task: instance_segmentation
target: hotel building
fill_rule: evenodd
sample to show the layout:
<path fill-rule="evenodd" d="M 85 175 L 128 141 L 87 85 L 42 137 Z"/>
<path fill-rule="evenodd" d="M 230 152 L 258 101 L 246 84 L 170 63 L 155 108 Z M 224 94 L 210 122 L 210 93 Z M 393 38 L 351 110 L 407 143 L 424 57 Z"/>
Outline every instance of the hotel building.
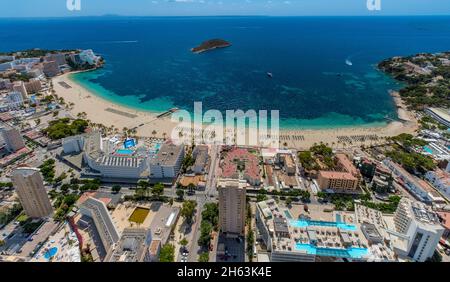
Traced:
<path fill-rule="evenodd" d="M 119 241 L 119 234 L 116 228 L 113 223 L 110 215 L 106 206 L 103 202 L 92 197 L 88 197 L 80 206 L 80 213 L 85 216 L 91 218 L 100 237 L 103 246 L 106 253 Z"/>
<path fill-rule="evenodd" d="M 438 215 L 434 212 L 430 210 L 422 203 L 412 201 L 406 198 L 402 198 L 394 215 L 394 220 L 396 231 L 407 236 L 407 244 L 394 244 L 394 249 L 399 256 L 400 257 L 422 262 L 433 256 L 435 250 L 444 231 L 444 227 L 440 223 Z"/>
<path fill-rule="evenodd" d="M 83 135 L 77 135 L 75 136 L 67 137 L 62 140 L 63 150 L 64 153 L 66 154 L 79 153 L 83 151 L 84 145 L 84 139 Z"/>
<path fill-rule="evenodd" d="M 221 165 L 221 171 L 222 169 L 221 178 L 243 179 L 247 181 L 250 185 L 255 186 L 259 186 L 261 183 L 261 177 L 260 173 L 259 160 L 257 156 L 248 150 L 244 148 L 233 148 L 223 153 L 226 154 L 223 161 Z"/>
<path fill-rule="evenodd" d="M 6 79 L 0 78 L 0 90 L 7 89 L 11 84 L 10 80 L 8 79 Z"/>
<path fill-rule="evenodd" d="M 58 75 L 59 73 L 60 75 L 60 70 L 58 64 L 54 61 L 48 61 L 43 63 L 43 70 L 44 74 L 48 77 L 53 77 Z"/>
<path fill-rule="evenodd" d="M 100 132 L 92 132 L 94 133 L 83 135 L 84 142 L 81 142 L 79 138 L 74 138 L 67 140 L 62 147 L 68 150 L 71 145 L 74 153 L 79 149 L 74 147 L 83 145 L 83 160 L 93 171 L 97 172 L 99 177 L 120 180 L 125 180 L 136 181 L 147 176 L 148 172 L 147 158 L 139 156 L 120 156 L 109 153 L 107 147 L 103 146 L 103 141 Z"/>
<path fill-rule="evenodd" d="M 59 66 L 64 65 L 66 64 L 66 60 L 65 55 L 64 53 L 56 53 L 54 54 L 50 53 L 45 56 L 45 61 L 51 62 L 49 61 L 55 61 L 58 65 Z"/>
<path fill-rule="evenodd" d="M 6 149 L 10 152 L 15 152 L 25 147 L 25 144 L 21 135 L 19 131 L 16 129 L 12 127 L 4 124 L 2 128 L 0 128 L 1 134 L 6 145 Z"/>
<path fill-rule="evenodd" d="M 425 111 L 428 114 L 434 119 L 440 123 L 448 127 L 450 127 L 450 115 L 448 111 L 448 110 L 440 108 L 426 108 Z"/>
<path fill-rule="evenodd" d="M 30 81 L 25 83 L 25 86 L 27 93 L 35 93 L 39 92 L 42 88 L 42 87 L 41 83 L 39 79 L 31 79 Z"/>
<path fill-rule="evenodd" d="M 39 218 L 51 216 L 53 213 L 53 209 L 41 176 L 39 170 L 35 168 L 19 168 L 13 171 L 12 176 L 12 181 L 21 204 L 27 216 L 31 218 Z"/>
<path fill-rule="evenodd" d="M 15 91 L 8 93 L 8 94 L 6 98 L 6 102 L 5 106 L 10 110 L 15 110 L 19 109 L 24 105 L 24 101 L 23 97 L 21 93 L 16 91 Z"/>
<path fill-rule="evenodd" d="M 256 238 L 263 241 L 269 254 L 271 262 L 305 262 L 328 261 L 342 260 L 344 258 L 351 261 L 366 261 L 374 256 L 369 249 L 368 243 L 360 229 L 356 225 L 340 224 L 333 222 L 327 222 L 304 219 L 294 220 L 290 214 L 289 210 L 279 207 L 273 198 L 256 204 L 256 214 L 255 218 L 257 230 Z"/>
<path fill-rule="evenodd" d="M 152 238 L 150 230 L 148 230 L 141 228 L 125 228 L 123 232 L 119 241 L 113 246 L 105 257 L 104 262 L 146 262 L 150 261 L 150 257 L 149 248 Z"/>
<path fill-rule="evenodd" d="M 80 52 L 79 55 L 80 60 L 84 63 L 88 63 L 90 65 L 95 65 L 99 62 L 100 58 L 100 57 L 95 55 L 95 54 L 92 49 L 88 49 Z"/>
<path fill-rule="evenodd" d="M 195 161 L 193 165 L 190 169 L 192 172 L 198 175 L 200 174 L 204 174 L 207 172 L 205 171 L 208 161 L 209 157 L 208 152 L 208 147 L 206 146 L 197 146 L 194 148 L 193 155 L 194 159 L 195 157 Z"/>
<path fill-rule="evenodd" d="M 150 174 L 150 178 L 157 179 L 162 179 L 173 178 L 177 176 L 182 164 L 183 159 L 185 154 L 184 146 L 180 146 L 172 144 L 163 144 L 155 158 L 150 160 L 150 166 L 149 164 Z"/>
<path fill-rule="evenodd" d="M 430 171 L 426 173 L 425 178 L 437 189 L 449 199 L 450 199 L 450 173 L 442 170 L 440 169 L 435 170 L 437 171 Z"/>
<path fill-rule="evenodd" d="M 359 186 L 361 179 L 361 175 L 358 170 L 347 157 L 346 155 L 342 154 L 337 154 L 336 157 L 337 168 L 336 171 L 320 171 L 318 177 L 318 184 L 321 190 L 332 190 L 336 192 L 356 192 Z"/>
<path fill-rule="evenodd" d="M 276 158 L 276 163 L 281 165 L 285 173 L 290 176 L 294 176 L 296 173 L 296 166 L 293 158 L 291 153 L 277 153 Z"/>
<path fill-rule="evenodd" d="M 28 93 L 24 82 L 22 81 L 16 81 L 18 82 L 14 82 L 13 87 L 13 91 L 20 92 L 22 96 L 23 100 L 24 100 L 28 99 Z"/>
<path fill-rule="evenodd" d="M 225 233 L 228 235 L 244 235 L 245 231 L 246 198 L 246 183 L 244 180 L 230 179 L 220 179 L 217 186 L 219 197 L 219 225 L 221 232 Z"/>
<path fill-rule="evenodd" d="M 393 173 L 397 177 L 396 181 L 406 189 L 417 199 L 423 202 L 430 204 L 434 202 L 437 203 L 446 202 L 427 182 L 416 177 L 407 172 L 405 169 L 398 164 L 387 158 L 383 162 Z"/>

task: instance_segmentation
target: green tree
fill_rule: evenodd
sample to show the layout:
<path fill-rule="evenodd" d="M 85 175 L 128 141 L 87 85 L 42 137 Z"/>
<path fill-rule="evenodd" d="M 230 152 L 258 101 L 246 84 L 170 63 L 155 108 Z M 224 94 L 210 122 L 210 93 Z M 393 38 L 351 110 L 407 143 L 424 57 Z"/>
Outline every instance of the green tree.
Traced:
<path fill-rule="evenodd" d="M 200 228 L 201 233 L 199 238 L 198 243 L 200 246 L 207 247 L 209 246 L 211 238 L 211 232 L 213 228 L 211 224 L 207 221 L 202 220 Z"/>
<path fill-rule="evenodd" d="M 321 199 L 325 199 L 327 196 L 328 195 L 324 192 L 320 191 L 317 193 L 317 197 Z"/>
<path fill-rule="evenodd" d="M 60 189 L 63 194 L 67 194 L 68 193 L 70 188 L 70 184 L 65 184 L 61 185 Z"/>
<path fill-rule="evenodd" d="M 154 196 L 160 197 L 164 192 L 164 185 L 162 183 L 158 183 L 154 185 L 151 191 Z"/>
<path fill-rule="evenodd" d="M 174 262 L 175 256 L 175 247 L 171 244 L 166 244 L 161 248 L 159 261 L 162 262 Z"/>
<path fill-rule="evenodd" d="M 176 193 L 178 197 L 178 198 L 180 201 L 183 200 L 184 196 L 184 190 L 180 189 L 177 189 Z"/>
<path fill-rule="evenodd" d="M 252 229 L 250 228 L 248 229 L 247 238 L 247 255 L 250 262 L 253 260 L 253 252 L 254 238 L 254 234 Z"/>
<path fill-rule="evenodd" d="M 292 203 L 292 198 L 290 197 L 288 197 L 285 202 L 287 206 L 290 206 Z"/>
<path fill-rule="evenodd" d="M 261 189 L 258 191 L 257 198 L 257 202 L 259 202 L 267 200 L 267 191 L 263 189 Z"/>
<path fill-rule="evenodd" d="M 116 184 L 112 186 L 112 191 L 117 194 L 118 193 L 119 193 L 122 187 L 119 185 Z"/>
<path fill-rule="evenodd" d="M 208 252 L 204 252 L 200 254 L 198 261 L 201 262 L 209 262 L 209 254 Z"/>
<path fill-rule="evenodd" d="M 181 211 L 181 216 L 183 216 L 188 223 L 191 223 L 192 221 L 193 216 L 195 212 L 197 204 L 195 201 L 189 200 L 191 201 L 187 201 L 183 202 L 182 208 Z"/>
<path fill-rule="evenodd" d="M 179 242 L 181 246 L 186 247 L 188 243 L 188 240 L 185 238 L 184 238 Z"/>
<path fill-rule="evenodd" d="M 205 220 L 209 222 L 213 227 L 215 230 L 218 226 L 219 214 L 219 208 L 217 203 L 206 203 L 204 206 L 202 213 L 202 221 Z"/>

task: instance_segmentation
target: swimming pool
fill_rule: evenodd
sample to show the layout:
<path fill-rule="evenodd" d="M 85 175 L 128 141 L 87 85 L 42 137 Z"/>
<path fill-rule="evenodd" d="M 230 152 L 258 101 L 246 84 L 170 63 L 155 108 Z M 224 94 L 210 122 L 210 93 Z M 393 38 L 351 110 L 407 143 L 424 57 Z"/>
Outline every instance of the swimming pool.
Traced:
<path fill-rule="evenodd" d="M 293 218 L 289 211 L 288 210 L 284 210 L 284 212 L 286 216 L 288 219 L 292 219 Z"/>
<path fill-rule="evenodd" d="M 136 146 L 136 143 L 134 139 L 128 139 L 124 141 L 124 148 L 129 149 L 127 148 L 134 147 Z"/>
<path fill-rule="evenodd" d="M 55 256 L 58 250 L 58 248 L 57 247 L 53 247 L 49 249 L 44 253 L 44 258 L 48 260 L 49 260 Z"/>
<path fill-rule="evenodd" d="M 296 245 L 296 250 L 304 251 L 308 254 L 321 256 L 325 256 L 338 257 L 347 258 L 360 259 L 368 254 L 368 249 L 364 248 L 357 248 L 353 247 L 345 249 L 327 248 L 320 248 L 310 244 L 298 243 Z"/>
<path fill-rule="evenodd" d="M 341 222 L 330 222 L 322 221 L 306 220 L 302 220 L 298 219 L 300 220 L 291 220 L 289 221 L 290 225 L 294 227 L 305 228 L 309 226 L 317 226 L 332 227 L 336 227 L 340 229 L 351 231 L 356 231 L 357 229 L 355 225 L 346 224 Z"/>
<path fill-rule="evenodd" d="M 116 151 L 116 154 L 123 155 L 132 155 L 134 152 L 134 150 L 126 149 L 120 149 Z"/>
<path fill-rule="evenodd" d="M 425 152 L 430 153 L 428 154 L 433 154 L 433 150 L 427 146 L 424 146 L 423 148 Z"/>

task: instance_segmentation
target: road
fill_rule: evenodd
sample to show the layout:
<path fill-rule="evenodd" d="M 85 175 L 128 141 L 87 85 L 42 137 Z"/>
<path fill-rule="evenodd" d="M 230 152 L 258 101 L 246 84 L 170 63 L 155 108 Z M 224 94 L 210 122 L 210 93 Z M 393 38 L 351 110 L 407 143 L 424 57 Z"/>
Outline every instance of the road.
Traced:
<path fill-rule="evenodd" d="M 219 164 L 218 159 L 220 159 L 220 146 L 213 145 L 211 147 L 210 158 L 211 156 L 210 168 L 209 172 L 207 176 L 206 187 L 204 193 L 199 193 L 196 195 L 197 201 L 197 213 L 195 221 L 193 228 L 193 234 L 191 243 L 189 251 L 188 262 L 197 262 L 200 249 L 200 247 L 197 242 L 200 236 L 200 232 L 199 232 L 201 220 L 201 213 L 205 204 L 208 203 L 215 202 L 215 197 L 217 196 L 216 185 L 216 174 Z"/>

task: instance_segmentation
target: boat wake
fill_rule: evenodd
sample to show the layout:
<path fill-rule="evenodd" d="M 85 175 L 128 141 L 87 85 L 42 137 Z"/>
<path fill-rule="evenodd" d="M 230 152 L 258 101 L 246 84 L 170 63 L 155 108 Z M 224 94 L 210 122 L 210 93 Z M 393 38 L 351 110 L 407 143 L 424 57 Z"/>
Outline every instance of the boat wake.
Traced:
<path fill-rule="evenodd" d="M 128 41 L 112 41 L 108 43 L 119 44 L 133 43 L 137 43 L 140 41 L 135 40 L 132 40 Z"/>

